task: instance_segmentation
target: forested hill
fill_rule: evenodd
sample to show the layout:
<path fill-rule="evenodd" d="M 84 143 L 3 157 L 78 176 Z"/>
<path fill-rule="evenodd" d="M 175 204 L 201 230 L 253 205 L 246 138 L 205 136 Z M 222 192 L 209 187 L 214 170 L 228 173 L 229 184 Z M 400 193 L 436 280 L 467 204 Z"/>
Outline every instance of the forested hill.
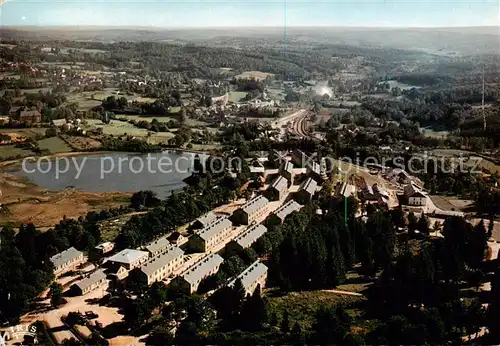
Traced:
<path fill-rule="evenodd" d="M 499 27 L 430 28 L 370 28 L 338 27 L 287 27 L 287 40 L 296 40 L 304 42 L 318 44 L 323 43 L 357 45 L 373 47 L 383 47 L 420 50 L 439 53 L 456 53 L 468 55 L 489 53 L 498 54 Z M 283 27 L 267 28 L 215 28 L 193 29 L 173 29 L 146 27 L 135 28 L 121 27 L 5 27 L 1 31 L 1 37 L 6 40 L 32 39 L 41 40 L 65 40 L 100 41 L 104 42 L 117 41 L 171 41 L 194 42 L 201 41 L 209 45 L 218 45 L 230 41 L 234 43 L 246 43 L 251 39 L 283 40 Z M 239 38 L 238 42 L 234 42 L 234 38 Z"/>

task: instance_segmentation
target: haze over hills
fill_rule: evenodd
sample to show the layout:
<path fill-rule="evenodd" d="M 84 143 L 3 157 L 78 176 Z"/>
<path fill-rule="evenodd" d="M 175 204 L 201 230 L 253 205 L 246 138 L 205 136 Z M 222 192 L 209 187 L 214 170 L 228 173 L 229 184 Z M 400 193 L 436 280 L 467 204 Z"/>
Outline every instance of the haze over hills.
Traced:
<path fill-rule="evenodd" d="M 500 27 L 485 26 L 485 27 L 415 28 L 330 27 L 286 27 L 286 40 L 289 42 L 298 41 L 323 44 L 343 44 L 365 46 L 425 50 L 437 52 L 441 51 L 454 52 L 464 54 L 498 54 L 500 50 Z M 214 28 L 200 29 L 170 29 L 151 27 L 108 27 L 91 26 L 87 27 L 5 27 L 1 29 L 3 39 L 54 40 L 83 40 L 108 42 L 115 41 L 176 41 L 210 45 L 224 45 L 230 37 L 235 45 L 241 40 L 254 39 L 269 39 L 277 41 L 283 41 L 285 31 L 283 27 Z"/>

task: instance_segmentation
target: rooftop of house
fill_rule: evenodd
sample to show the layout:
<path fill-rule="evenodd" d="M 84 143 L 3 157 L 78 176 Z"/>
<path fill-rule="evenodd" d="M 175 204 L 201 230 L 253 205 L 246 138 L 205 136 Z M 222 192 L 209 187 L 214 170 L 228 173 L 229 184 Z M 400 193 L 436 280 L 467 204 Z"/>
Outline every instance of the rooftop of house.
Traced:
<path fill-rule="evenodd" d="M 280 172 L 287 172 L 291 174 L 293 173 L 293 164 L 289 161 L 287 161 L 282 164 Z"/>
<path fill-rule="evenodd" d="M 106 279 L 106 275 L 104 269 L 99 269 L 88 276 L 86 277 L 82 280 L 75 284 L 78 287 L 83 291 L 84 291 L 93 284 L 103 280 Z"/>
<path fill-rule="evenodd" d="M 149 253 L 148 252 L 132 249 L 125 249 L 107 259 L 111 262 L 130 264 L 133 263 L 140 258 L 145 257 L 149 257 Z"/>
<path fill-rule="evenodd" d="M 299 190 L 299 191 L 304 190 L 311 194 L 312 196 L 315 192 L 317 187 L 317 182 L 313 179 L 311 178 L 309 178 L 306 180 L 300 185 Z"/>
<path fill-rule="evenodd" d="M 146 263 L 142 266 L 141 266 L 140 270 L 147 275 L 153 274 L 163 267 L 176 258 L 183 256 L 184 252 L 183 250 L 176 246 L 171 246 L 168 250 L 159 256 L 152 259 Z"/>
<path fill-rule="evenodd" d="M 208 272 L 219 266 L 224 260 L 220 255 L 211 253 L 205 256 L 193 265 L 186 271 L 182 275 L 183 279 L 188 283 L 192 284 L 205 277 Z"/>
<path fill-rule="evenodd" d="M 41 116 L 41 113 L 37 110 L 25 110 L 20 112 L 20 117 L 28 117 L 37 116 Z"/>
<path fill-rule="evenodd" d="M 146 250 L 153 254 L 163 250 L 171 245 L 167 237 L 163 237 L 159 239 L 156 240 L 156 241 L 149 243 L 146 247 L 145 245 L 145 250 Z"/>
<path fill-rule="evenodd" d="M 200 223 L 203 227 L 207 226 L 207 225 L 217 219 L 217 215 L 210 211 L 197 219 L 196 221 Z"/>
<path fill-rule="evenodd" d="M 71 247 L 51 257 L 50 260 L 54 265 L 56 267 L 63 265 L 69 261 L 73 260 L 83 255 L 83 253 L 77 250 L 73 247 Z"/>
<path fill-rule="evenodd" d="M 280 176 L 277 178 L 272 182 L 268 188 L 270 188 L 274 189 L 278 191 L 282 191 L 286 189 L 288 185 L 288 183 L 286 179 L 282 176 Z"/>
<path fill-rule="evenodd" d="M 102 243 L 96 246 L 95 248 L 100 249 L 104 249 L 106 248 L 114 245 L 114 243 L 110 242 L 106 242 Z"/>
<path fill-rule="evenodd" d="M 234 279 L 229 282 L 227 286 L 233 286 L 237 279 L 240 279 L 242 283 L 245 290 L 248 290 L 251 285 L 255 283 L 255 281 L 259 278 L 265 273 L 267 272 L 268 268 L 264 264 L 259 261 L 256 261 L 247 268 L 240 274 Z"/>
<path fill-rule="evenodd" d="M 299 211 L 302 207 L 301 205 L 294 200 L 291 200 L 281 206 L 272 213 L 275 215 L 280 219 L 283 220 L 290 214 L 295 211 Z"/>
<path fill-rule="evenodd" d="M 268 199 L 261 195 L 254 198 L 249 201 L 242 206 L 241 209 L 242 210 L 247 213 L 250 214 L 263 207 L 269 203 Z"/>
<path fill-rule="evenodd" d="M 194 232 L 204 240 L 208 240 L 210 239 L 227 228 L 232 227 L 232 223 L 229 219 L 228 217 L 220 217 L 212 222 L 202 229 L 198 231 Z"/>
<path fill-rule="evenodd" d="M 255 224 L 248 227 L 240 234 L 233 240 L 242 247 L 245 248 L 252 244 L 258 239 L 265 233 L 267 232 L 267 227 L 261 224 Z"/>

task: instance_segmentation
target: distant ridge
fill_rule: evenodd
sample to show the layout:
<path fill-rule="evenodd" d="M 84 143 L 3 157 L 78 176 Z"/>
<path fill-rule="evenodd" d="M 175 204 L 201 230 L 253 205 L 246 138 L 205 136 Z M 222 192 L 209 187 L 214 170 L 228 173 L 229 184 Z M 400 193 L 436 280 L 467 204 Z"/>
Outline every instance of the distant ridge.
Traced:
<path fill-rule="evenodd" d="M 410 27 L 406 28 L 386 27 L 306 27 L 292 26 L 287 28 L 287 39 L 289 43 L 306 41 L 321 44 L 340 44 L 362 46 L 395 48 L 417 50 L 447 51 L 470 55 L 483 54 L 500 54 L 500 26 L 454 27 Z M 170 40 L 188 43 L 193 42 L 209 46 L 213 45 L 218 46 L 224 45 L 231 38 L 242 44 L 246 44 L 248 39 L 262 39 L 278 41 L 283 40 L 283 27 L 267 27 L 171 28 L 165 28 L 145 26 L 137 27 L 113 26 L 85 26 L 81 27 L 61 26 L 49 26 L 45 27 L 27 26 L 7 27 L 0 27 L 1 39 L 6 40 L 27 40 L 38 41 L 61 40 L 111 42 L 122 41 L 142 41 L 163 42 Z"/>

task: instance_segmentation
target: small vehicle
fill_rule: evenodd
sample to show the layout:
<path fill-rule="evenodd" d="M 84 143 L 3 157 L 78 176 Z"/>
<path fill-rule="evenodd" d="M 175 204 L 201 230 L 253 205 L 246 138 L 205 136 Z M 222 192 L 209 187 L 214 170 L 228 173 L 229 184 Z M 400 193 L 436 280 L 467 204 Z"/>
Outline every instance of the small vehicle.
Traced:
<path fill-rule="evenodd" d="M 85 317 L 90 320 L 93 319 L 100 317 L 97 315 L 99 314 L 97 314 L 92 311 L 86 311 L 85 313 Z"/>

